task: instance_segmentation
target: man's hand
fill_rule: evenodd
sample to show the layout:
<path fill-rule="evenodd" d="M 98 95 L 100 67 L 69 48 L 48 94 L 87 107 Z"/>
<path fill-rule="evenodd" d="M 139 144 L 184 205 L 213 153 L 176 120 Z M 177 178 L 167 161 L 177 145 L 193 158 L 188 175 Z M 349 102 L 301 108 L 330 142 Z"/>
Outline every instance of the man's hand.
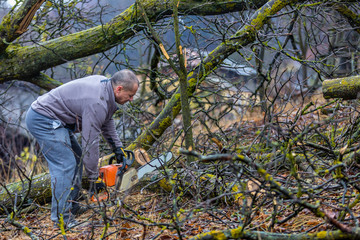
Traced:
<path fill-rule="evenodd" d="M 92 196 L 93 195 L 101 192 L 105 190 L 106 188 L 105 182 L 99 177 L 100 178 L 91 180 L 90 181 L 89 194 Z"/>
<path fill-rule="evenodd" d="M 106 190 L 106 186 L 103 180 L 100 177 L 97 179 L 90 180 L 89 195 L 90 199 L 94 202 L 107 200 L 109 196 L 108 192 Z"/>
<path fill-rule="evenodd" d="M 118 163 L 122 163 L 124 160 L 125 157 L 126 159 L 126 155 L 124 149 L 121 147 L 117 147 L 114 151 L 116 158 Z"/>

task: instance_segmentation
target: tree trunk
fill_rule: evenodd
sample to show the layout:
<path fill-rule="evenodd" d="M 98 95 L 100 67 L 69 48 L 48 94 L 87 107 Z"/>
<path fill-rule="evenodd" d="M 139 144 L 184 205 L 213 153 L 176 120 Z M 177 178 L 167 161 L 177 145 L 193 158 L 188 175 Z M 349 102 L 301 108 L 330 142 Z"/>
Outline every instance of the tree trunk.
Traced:
<path fill-rule="evenodd" d="M 188 86 L 187 77 L 187 71 L 185 63 L 186 59 L 186 49 L 183 53 L 183 50 L 181 44 L 179 29 L 178 9 L 177 6 L 176 1 L 173 1 L 174 30 L 177 54 L 179 59 L 179 67 L 180 67 L 178 75 L 179 79 L 179 85 L 181 97 L 180 98 L 182 113 L 183 122 L 185 138 L 185 145 L 186 149 L 194 149 L 193 137 L 191 121 L 191 114 L 189 101 L 189 97 L 187 91 Z M 193 161 L 193 157 L 187 155 L 188 161 Z M 185 57 L 184 55 L 185 52 Z"/>
<path fill-rule="evenodd" d="M 25 32 L 26 32 L 28 27 L 36 12 L 45 1 L 46 0 L 25 0 L 15 13 L 9 12 L 3 19 L 0 25 L 0 52 L 3 52 L 7 48 L 8 44 L 16 39 Z"/>
<path fill-rule="evenodd" d="M 332 79 L 325 80 L 322 85 L 322 87 L 323 95 L 325 99 L 334 98 L 341 98 L 345 100 L 357 99 L 360 95 L 359 96 L 360 90 L 360 75 L 356 76 L 354 76 L 342 78 Z"/>

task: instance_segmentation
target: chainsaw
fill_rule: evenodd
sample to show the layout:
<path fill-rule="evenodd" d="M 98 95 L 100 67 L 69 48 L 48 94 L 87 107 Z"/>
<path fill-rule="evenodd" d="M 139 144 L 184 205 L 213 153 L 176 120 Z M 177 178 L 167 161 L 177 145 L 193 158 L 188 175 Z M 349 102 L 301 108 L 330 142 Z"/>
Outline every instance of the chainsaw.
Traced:
<path fill-rule="evenodd" d="M 121 192 L 123 192 L 129 189 L 133 186 L 147 173 L 149 173 L 159 168 L 172 159 L 173 155 L 170 151 L 157 157 L 147 162 L 136 170 L 134 167 L 130 168 L 130 166 L 134 163 L 135 157 L 133 152 L 125 149 L 126 156 L 121 160 L 116 159 L 115 155 L 109 158 L 108 165 L 101 167 L 99 171 L 99 178 L 104 182 L 107 187 L 114 187 Z M 109 196 L 108 190 L 104 193 L 100 193 L 96 198 L 92 196 L 92 201 L 100 201 L 107 200 Z M 113 163 L 115 159 L 117 163 Z"/>

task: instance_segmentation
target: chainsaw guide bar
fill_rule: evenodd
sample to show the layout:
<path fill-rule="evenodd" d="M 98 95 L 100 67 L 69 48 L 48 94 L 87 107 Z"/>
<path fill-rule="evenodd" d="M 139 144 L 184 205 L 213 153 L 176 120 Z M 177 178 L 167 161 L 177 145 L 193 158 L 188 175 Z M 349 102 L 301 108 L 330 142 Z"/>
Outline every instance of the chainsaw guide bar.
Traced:
<path fill-rule="evenodd" d="M 137 169 L 133 168 L 131 168 L 124 173 L 121 184 L 119 191 L 125 191 L 132 187 L 133 186 L 147 173 L 149 173 L 161 167 L 168 162 L 173 158 L 173 154 L 170 152 L 166 152 L 168 153 L 163 154 L 158 157 L 153 159 L 149 162 L 142 166 Z"/>

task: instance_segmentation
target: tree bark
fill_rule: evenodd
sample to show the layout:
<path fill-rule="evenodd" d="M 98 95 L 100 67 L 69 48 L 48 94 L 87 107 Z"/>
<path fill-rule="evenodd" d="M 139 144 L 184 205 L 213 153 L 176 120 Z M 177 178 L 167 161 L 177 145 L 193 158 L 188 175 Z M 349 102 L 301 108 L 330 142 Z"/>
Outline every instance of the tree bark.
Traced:
<path fill-rule="evenodd" d="M 334 98 L 341 98 L 345 100 L 348 100 L 355 99 L 359 98 L 360 88 L 360 75 L 356 76 L 354 76 L 342 78 L 332 79 L 328 79 L 323 82 L 322 87 L 323 95 L 325 99 Z"/>
<path fill-rule="evenodd" d="M 173 3 L 173 7 L 174 15 L 173 13 L 174 25 L 174 30 L 176 46 L 177 53 L 179 60 L 179 69 L 178 78 L 179 76 L 180 99 L 181 105 L 184 130 L 185 138 L 185 145 L 186 149 L 194 149 L 193 136 L 191 121 L 192 118 L 191 113 L 189 101 L 189 97 L 187 91 L 188 86 L 187 77 L 187 71 L 185 63 L 186 59 L 184 52 L 186 56 L 186 50 L 183 51 L 181 44 L 179 29 L 179 22 L 178 15 L 177 2 L 174 0 Z M 194 161 L 193 156 L 187 156 L 188 161 Z"/>

